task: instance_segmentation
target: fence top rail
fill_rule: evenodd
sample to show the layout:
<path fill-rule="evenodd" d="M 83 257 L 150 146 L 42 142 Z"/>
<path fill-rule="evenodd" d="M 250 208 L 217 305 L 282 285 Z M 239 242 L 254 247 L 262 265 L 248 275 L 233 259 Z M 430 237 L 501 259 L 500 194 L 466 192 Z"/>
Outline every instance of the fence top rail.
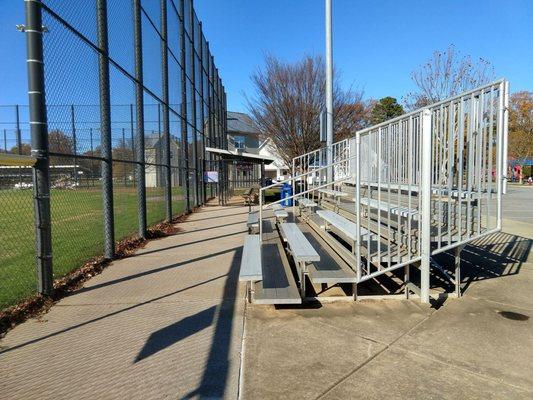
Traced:
<path fill-rule="evenodd" d="M 363 129 L 356 132 L 359 135 L 363 135 L 375 130 L 401 121 L 407 118 L 420 115 L 426 108 L 430 110 L 445 104 L 459 100 L 463 98 L 499 85 L 505 82 L 505 78 L 501 78 L 492 82 L 468 91 L 464 92 L 460 94 L 429 105 L 412 111 L 399 116 L 380 123 Z"/>

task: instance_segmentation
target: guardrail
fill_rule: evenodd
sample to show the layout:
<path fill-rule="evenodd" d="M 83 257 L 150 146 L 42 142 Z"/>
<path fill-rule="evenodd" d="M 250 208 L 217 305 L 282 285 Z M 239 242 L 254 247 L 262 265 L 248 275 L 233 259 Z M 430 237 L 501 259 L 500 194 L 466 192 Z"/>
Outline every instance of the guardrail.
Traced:
<path fill-rule="evenodd" d="M 507 116 L 508 82 L 500 80 L 360 131 L 356 133 L 356 155 L 355 182 L 356 224 L 359 233 L 362 225 L 371 224 L 371 202 L 380 211 L 373 215 L 372 222 L 377 224 L 377 238 L 385 238 L 386 246 L 377 241 L 377 264 L 372 266 L 370 259 L 357 267 L 357 277 L 359 282 L 415 262 L 421 262 L 421 298 L 428 302 L 430 264 L 432 256 L 442 252 L 462 248 L 466 243 L 501 230 L 501 208 L 504 189 L 507 146 Z M 357 257 L 361 258 L 361 246 L 371 249 L 370 236 L 364 244 L 358 234 Z M 405 254 L 400 254 L 400 243 L 404 246 Z M 459 268 L 454 281 L 460 282 Z"/>
<path fill-rule="evenodd" d="M 284 201 L 292 199 L 293 201 L 293 211 L 294 209 L 294 199 L 303 195 L 344 181 L 350 178 L 348 175 L 332 181 L 314 187 L 297 193 L 293 191 L 292 195 L 268 204 L 268 205 L 263 206 L 263 195 L 266 190 L 284 183 L 291 183 L 294 189 L 294 182 L 311 174 L 316 174 L 316 172 L 339 165 L 344 164 L 348 166 L 350 161 L 356 157 L 352 156 L 339 161 L 334 162 L 325 166 L 288 178 L 271 185 L 260 188 L 259 193 L 259 234 L 262 242 L 262 228 L 263 210 L 273 206 L 274 204 L 278 204 Z"/>

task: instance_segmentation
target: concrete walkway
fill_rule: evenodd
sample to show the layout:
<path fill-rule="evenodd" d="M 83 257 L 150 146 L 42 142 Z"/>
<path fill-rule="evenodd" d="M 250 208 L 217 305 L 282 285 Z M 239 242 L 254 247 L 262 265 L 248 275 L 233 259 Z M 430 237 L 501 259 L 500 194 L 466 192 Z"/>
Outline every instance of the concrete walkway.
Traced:
<path fill-rule="evenodd" d="M 418 300 L 364 301 L 294 307 L 244 306 L 244 287 L 237 282 L 247 211 L 245 207 L 210 206 L 191 216 L 176 235 L 151 242 L 134 257 L 118 261 L 71 296 L 60 302 L 38 320 L 31 320 L 15 328 L 0 343 L 0 399 L 141 399 L 238 398 L 240 377 L 242 399 L 443 399 L 472 399 L 533 399 L 533 297 L 533 225 L 517 221 L 504 220 L 504 232 L 467 247 L 463 253 L 463 283 L 465 294 L 462 299 L 448 299 L 439 309 L 421 305 Z M 242 336 L 245 355 L 241 378 L 239 372 Z"/>
<path fill-rule="evenodd" d="M 244 302 L 243 288 L 238 285 L 238 274 L 247 208 L 209 206 L 190 216 L 187 222 L 179 224 L 180 232 L 173 236 L 151 242 L 134 257 L 116 261 L 100 275 L 93 278 L 79 291 L 61 301 L 38 320 L 30 320 L 11 331 L 0 343 L 0 399 L 124 399 L 237 398 L 238 388 Z"/>
<path fill-rule="evenodd" d="M 527 237 L 506 233 L 500 233 L 469 246 L 462 252 L 464 298 L 449 299 L 438 309 L 423 305 L 417 300 L 388 300 L 324 304 L 316 307 L 277 308 L 253 305 L 246 309 L 245 351 L 243 395 L 244 399 L 399 399 L 533 399 L 533 292 L 533 225 L 504 220 L 504 229 L 509 232 L 518 231 Z"/>

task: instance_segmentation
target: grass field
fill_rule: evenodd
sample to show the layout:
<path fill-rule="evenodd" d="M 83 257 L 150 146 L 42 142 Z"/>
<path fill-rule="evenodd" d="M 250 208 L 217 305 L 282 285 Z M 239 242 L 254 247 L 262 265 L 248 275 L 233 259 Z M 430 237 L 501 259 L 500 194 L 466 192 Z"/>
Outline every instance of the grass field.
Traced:
<path fill-rule="evenodd" d="M 51 196 L 53 263 L 55 279 L 77 268 L 89 259 L 103 253 L 103 220 L 102 191 L 98 188 L 72 190 L 52 189 Z M 0 309 L 12 305 L 34 293 L 36 289 L 35 246 L 34 228 L 33 195 L 32 190 L 2 190 L 0 194 Z M 137 196 L 135 187 L 114 187 L 114 198 L 115 240 L 137 233 L 138 227 Z M 147 188 L 147 221 L 149 226 L 162 221 L 165 217 L 164 188 Z M 172 200 L 173 214 L 178 216 L 186 209 L 182 188 L 173 188 Z"/>

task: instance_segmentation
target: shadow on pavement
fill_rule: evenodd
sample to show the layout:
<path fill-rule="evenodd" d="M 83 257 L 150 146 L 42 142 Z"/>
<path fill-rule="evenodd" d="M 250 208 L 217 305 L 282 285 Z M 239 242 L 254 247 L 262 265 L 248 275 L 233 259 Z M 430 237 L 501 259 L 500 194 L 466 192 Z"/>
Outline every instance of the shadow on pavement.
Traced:
<path fill-rule="evenodd" d="M 135 304 L 107 314 L 85 321 L 46 335 L 17 345 L 0 351 L 0 355 L 29 345 L 35 344 L 50 338 L 82 327 L 105 319 L 137 308 L 153 302 L 159 301 L 182 292 L 195 288 L 207 283 L 213 282 L 226 276 L 227 275 L 221 275 L 202 282 L 156 297 L 140 303 Z"/>
<path fill-rule="evenodd" d="M 463 294 L 473 282 L 515 275 L 519 273 L 523 265 L 527 261 L 533 246 L 533 240 L 519 236 L 503 232 L 499 232 L 480 239 L 469 244 L 464 248 L 461 254 L 461 275 L 462 289 Z M 454 266 L 453 252 L 440 255 L 439 258 L 450 274 L 454 274 L 453 266 Z M 447 290 L 453 290 L 451 283 L 444 279 L 439 283 Z"/>
<path fill-rule="evenodd" d="M 212 323 L 215 313 L 216 306 L 213 306 L 192 316 L 187 317 L 175 323 L 157 331 L 151 334 L 147 341 L 135 359 L 134 364 L 190 336 L 210 326 Z"/>
<path fill-rule="evenodd" d="M 240 262 L 242 254 L 242 247 L 235 252 L 227 277 L 224 288 L 222 301 L 217 307 L 214 335 L 208 358 L 202 377 L 200 386 L 183 397 L 183 399 L 189 399 L 194 397 L 205 398 L 222 398 L 225 394 L 228 378 L 228 374 L 230 366 L 230 351 L 233 328 L 236 301 L 240 300 L 236 298 L 238 285 L 238 277 Z"/>

